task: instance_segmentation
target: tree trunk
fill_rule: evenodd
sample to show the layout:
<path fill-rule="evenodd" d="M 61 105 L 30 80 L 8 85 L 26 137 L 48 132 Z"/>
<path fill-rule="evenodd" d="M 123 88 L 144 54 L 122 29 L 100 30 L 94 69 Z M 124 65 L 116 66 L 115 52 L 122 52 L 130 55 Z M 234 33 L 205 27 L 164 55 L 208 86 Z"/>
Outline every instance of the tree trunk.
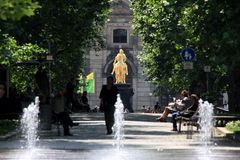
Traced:
<path fill-rule="evenodd" d="M 230 97 L 229 95 L 230 103 L 230 111 L 235 112 L 240 112 L 240 70 L 239 68 L 235 68 L 231 75 L 230 92 Z"/>

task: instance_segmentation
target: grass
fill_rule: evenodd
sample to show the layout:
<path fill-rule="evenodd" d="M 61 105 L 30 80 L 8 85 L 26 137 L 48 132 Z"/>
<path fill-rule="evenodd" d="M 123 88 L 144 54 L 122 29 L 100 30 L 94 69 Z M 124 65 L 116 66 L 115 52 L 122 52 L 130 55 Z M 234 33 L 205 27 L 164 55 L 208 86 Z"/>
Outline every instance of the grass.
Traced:
<path fill-rule="evenodd" d="M 19 123 L 17 120 L 0 120 L 0 136 L 2 135 L 6 135 L 8 133 L 13 131 L 18 127 Z"/>

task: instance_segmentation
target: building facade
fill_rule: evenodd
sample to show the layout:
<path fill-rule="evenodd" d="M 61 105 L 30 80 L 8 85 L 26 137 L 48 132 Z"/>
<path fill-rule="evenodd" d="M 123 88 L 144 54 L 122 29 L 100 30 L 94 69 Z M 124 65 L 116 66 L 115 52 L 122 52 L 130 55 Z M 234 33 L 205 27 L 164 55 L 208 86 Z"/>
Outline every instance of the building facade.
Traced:
<path fill-rule="evenodd" d="M 153 107 L 157 100 L 152 94 L 153 89 L 150 85 L 145 79 L 143 74 L 143 70 L 138 61 L 137 57 L 142 51 L 141 41 L 137 35 L 133 35 L 133 31 L 131 27 L 131 21 L 133 17 L 132 12 L 129 6 L 129 0 L 114 0 L 111 5 L 112 13 L 109 18 L 105 28 L 104 36 L 106 40 L 106 47 L 102 50 L 97 52 L 93 50 L 89 51 L 85 58 L 86 62 L 85 71 L 85 75 L 94 71 L 96 80 L 95 83 L 95 94 L 88 94 L 90 106 L 93 107 L 100 104 L 99 98 L 98 98 L 103 84 L 106 84 L 106 77 L 111 74 L 113 67 L 113 62 L 115 57 L 119 51 L 120 48 L 122 48 L 127 57 L 127 64 L 129 73 L 126 77 L 126 83 L 130 84 L 133 89 L 134 94 L 132 98 L 132 104 L 134 111 L 141 109 L 143 105 Z"/>

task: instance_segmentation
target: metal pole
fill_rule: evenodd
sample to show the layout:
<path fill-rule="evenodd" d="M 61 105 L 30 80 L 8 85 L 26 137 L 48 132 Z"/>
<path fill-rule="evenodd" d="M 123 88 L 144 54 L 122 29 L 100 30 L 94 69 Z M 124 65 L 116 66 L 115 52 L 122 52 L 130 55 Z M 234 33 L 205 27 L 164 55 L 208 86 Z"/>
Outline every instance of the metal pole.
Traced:
<path fill-rule="evenodd" d="M 206 89 L 208 94 L 209 88 L 209 83 L 208 85 L 209 81 L 209 76 L 207 71 L 206 74 Z"/>

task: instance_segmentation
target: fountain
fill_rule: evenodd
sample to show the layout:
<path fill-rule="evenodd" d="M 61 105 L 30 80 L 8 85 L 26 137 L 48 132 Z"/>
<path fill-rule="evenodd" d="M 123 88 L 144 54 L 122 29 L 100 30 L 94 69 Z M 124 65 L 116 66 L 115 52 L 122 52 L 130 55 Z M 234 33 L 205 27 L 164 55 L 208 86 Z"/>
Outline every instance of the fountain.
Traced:
<path fill-rule="evenodd" d="M 203 141 L 203 148 L 202 146 L 203 151 L 205 154 L 210 153 L 210 142 L 212 134 L 213 124 L 213 104 L 209 103 L 208 101 L 204 101 L 200 99 L 199 102 L 199 114 L 200 134 L 200 139 L 202 143 Z"/>
<path fill-rule="evenodd" d="M 124 106 L 122 102 L 119 93 L 117 96 L 117 102 L 115 104 L 115 110 L 114 117 L 115 121 L 114 126 L 113 125 L 115 136 L 114 134 L 114 139 L 116 140 L 115 144 L 117 148 L 118 149 L 119 149 L 123 146 L 122 141 L 124 138 L 124 127 L 123 129 L 124 123 L 124 116 L 123 112 L 124 110 Z"/>
<path fill-rule="evenodd" d="M 39 120 L 38 116 L 39 112 L 39 97 L 36 97 L 35 99 L 35 103 L 31 103 L 27 108 L 24 108 L 23 113 L 23 115 L 21 119 L 21 126 L 22 132 L 24 136 L 24 137 L 27 141 L 26 144 L 26 148 L 29 149 L 34 149 L 38 140 L 38 136 L 37 132 L 39 124 Z"/>

